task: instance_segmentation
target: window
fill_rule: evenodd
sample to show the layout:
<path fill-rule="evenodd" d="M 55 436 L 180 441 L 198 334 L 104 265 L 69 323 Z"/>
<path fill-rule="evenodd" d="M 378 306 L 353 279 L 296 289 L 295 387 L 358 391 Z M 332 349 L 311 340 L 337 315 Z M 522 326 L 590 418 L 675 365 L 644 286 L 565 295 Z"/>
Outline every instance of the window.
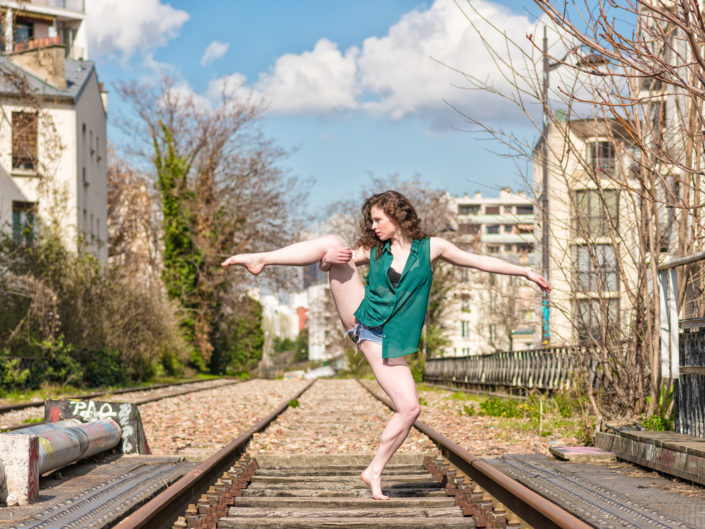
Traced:
<path fill-rule="evenodd" d="M 479 233 L 480 229 L 480 225 L 467 223 L 459 223 L 458 230 L 459 234 L 464 234 L 475 235 Z"/>
<path fill-rule="evenodd" d="M 500 229 L 500 225 L 490 225 L 486 226 L 486 234 L 499 234 Z"/>
<path fill-rule="evenodd" d="M 513 229 L 513 225 L 504 225 L 504 232 L 507 233 L 512 233 Z"/>
<path fill-rule="evenodd" d="M 599 244 L 595 245 L 575 245 L 575 291 L 580 292 L 613 292 L 619 290 L 619 283 L 617 271 L 617 259 L 614 246 L 607 244 Z"/>
<path fill-rule="evenodd" d="M 613 171 L 615 167 L 615 154 L 614 145 L 608 141 L 593 141 L 587 143 L 587 157 L 588 167 L 595 171 Z"/>
<path fill-rule="evenodd" d="M 461 336 L 464 337 L 469 337 L 470 335 L 470 322 L 468 321 L 461 321 Z"/>
<path fill-rule="evenodd" d="M 510 244 L 505 244 L 504 249 L 505 252 L 508 253 L 513 253 L 514 251 L 514 245 Z"/>
<path fill-rule="evenodd" d="M 500 251 L 501 247 L 500 246 L 496 246 L 492 245 L 494 246 L 489 246 L 487 247 L 488 251 L 488 253 L 493 254 L 498 254 Z"/>
<path fill-rule="evenodd" d="M 459 204 L 458 207 L 458 215 L 478 215 L 480 206 L 478 205 Z"/>
<path fill-rule="evenodd" d="M 517 251 L 520 253 L 528 253 L 533 252 L 533 244 L 529 244 L 523 243 L 525 244 L 518 244 L 517 247 Z"/>
<path fill-rule="evenodd" d="M 37 117 L 36 113 L 26 112 L 12 112 L 12 169 L 35 170 L 37 161 Z"/>
<path fill-rule="evenodd" d="M 36 210 L 36 203 L 30 202 L 26 202 L 12 201 L 12 224 L 13 242 L 17 245 L 24 244 L 30 246 L 32 245 L 36 234 L 36 224 L 35 220 Z"/>
<path fill-rule="evenodd" d="M 529 205 L 527 206 L 522 205 L 520 206 L 516 206 L 516 215 L 533 215 L 534 211 L 533 206 Z"/>
<path fill-rule="evenodd" d="M 618 224 L 618 192 L 614 190 L 603 190 L 602 195 L 596 190 L 579 190 L 574 192 L 575 208 L 573 219 L 573 223 L 575 235 L 587 239 L 593 239 L 599 237 L 604 237 L 609 234 L 610 224 L 617 230 Z"/>
<path fill-rule="evenodd" d="M 601 327 L 605 327 L 605 336 L 609 339 L 617 335 L 619 323 L 619 303 L 618 299 L 608 298 L 602 298 L 598 299 L 580 299 L 575 301 L 575 328 L 578 342 L 582 344 L 591 344 L 595 342 L 602 343 Z"/>
<path fill-rule="evenodd" d="M 33 39 L 34 33 L 34 26 L 32 23 L 23 21 L 16 21 L 14 27 L 13 35 L 14 43 L 26 43 Z M 4 12 L 3 15 L 4 18 Z"/>
<path fill-rule="evenodd" d="M 485 214 L 488 215 L 497 215 L 501 212 L 499 206 L 486 206 L 485 209 Z"/>

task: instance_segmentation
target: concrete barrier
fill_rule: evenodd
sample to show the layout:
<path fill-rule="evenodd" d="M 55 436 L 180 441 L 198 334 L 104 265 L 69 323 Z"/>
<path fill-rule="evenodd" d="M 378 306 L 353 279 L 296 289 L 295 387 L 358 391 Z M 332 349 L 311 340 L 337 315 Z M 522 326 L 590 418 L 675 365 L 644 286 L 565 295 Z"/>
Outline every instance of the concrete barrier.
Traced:
<path fill-rule="evenodd" d="M 0 502 L 9 505 L 26 504 L 37 498 L 39 490 L 39 475 L 79 460 L 113 448 L 121 441 L 121 428 L 112 418 L 83 424 L 76 420 L 70 420 L 39 425 L 0 435 L 0 464 L 4 467 L 6 486 L 5 497 L 0 496 Z"/>

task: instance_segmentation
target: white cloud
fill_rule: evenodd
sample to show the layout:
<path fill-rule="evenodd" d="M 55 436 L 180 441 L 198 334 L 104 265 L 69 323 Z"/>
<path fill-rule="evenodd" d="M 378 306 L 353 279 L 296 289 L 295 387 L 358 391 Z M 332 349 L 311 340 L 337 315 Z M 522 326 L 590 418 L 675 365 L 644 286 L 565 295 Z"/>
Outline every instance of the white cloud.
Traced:
<path fill-rule="evenodd" d="M 217 41 L 213 41 L 206 49 L 201 59 L 200 64 L 204 66 L 211 62 L 220 58 L 228 51 L 230 45 L 231 44 Z"/>
<path fill-rule="evenodd" d="M 453 114 L 443 100 L 453 101 L 469 112 L 478 111 L 482 117 L 508 111 L 509 104 L 499 105 L 488 103 L 489 95 L 461 89 L 456 85 L 468 83 L 455 69 L 470 73 L 502 90 L 510 88 L 482 43 L 483 38 L 491 48 L 506 49 L 505 34 L 527 49 L 526 34 L 533 31 L 534 25 L 527 16 L 516 14 L 488 0 L 475 0 L 472 5 L 480 14 L 473 13 L 466 5 L 464 14 L 452 0 L 436 0 L 429 9 L 410 11 L 390 28 L 385 36 L 365 39 L 360 49 L 353 46 L 342 52 L 337 44 L 326 39 L 319 40 L 313 49 L 300 54 L 287 54 L 278 59 L 268 73 L 262 73 L 254 88 L 269 98 L 271 111 L 284 114 L 307 113 L 325 113 L 361 108 L 397 119 L 410 114 L 432 113 L 431 120 L 437 120 L 440 113 Z M 500 27 L 504 33 L 490 29 L 483 17 Z M 514 60 L 520 59 L 521 51 L 517 47 L 512 54 Z"/>
<path fill-rule="evenodd" d="M 395 118 L 426 110 L 446 108 L 444 99 L 472 105 L 471 110 L 487 111 L 487 94 L 458 89 L 457 84 L 465 84 L 463 76 L 453 69 L 469 73 L 501 90 L 509 87 L 486 49 L 483 38 L 490 47 L 502 51 L 506 49 L 505 36 L 521 44 L 526 42 L 526 34 L 531 32 L 534 24 L 525 16 L 515 14 L 500 6 L 486 0 L 474 0 L 473 5 L 480 15 L 465 8 L 470 21 L 454 2 L 447 0 L 436 0 L 429 10 L 408 12 L 381 38 L 369 38 L 364 41 L 358 63 L 361 84 L 371 98 L 365 105 L 369 110 L 386 113 Z M 483 17 L 500 27 L 504 33 L 491 29 Z M 514 60 L 520 59 L 517 48 L 512 54 Z"/>
<path fill-rule="evenodd" d="M 357 48 L 351 46 L 343 55 L 336 44 L 326 39 L 320 39 L 312 51 L 307 51 L 299 55 L 291 54 L 284 55 L 277 60 L 270 72 L 261 74 L 255 88 L 269 99 L 271 111 L 285 114 L 310 112 L 319 113 L 355 108 L 359 105 L 356 100 L 359 90 L 356 78 L 356 63 L 358 52 Z"/>
<path fill-rule="evenodd" d="M 128 59 L 137 51 L 145 52 L 156 47 L 164 45 L 178 34 L 182 26 L 189 18 L 188 13 L 174 8 L 157 0 L 91 0 L 86 3 L 87 16 L 86 21 L 89 57 L 97 57 L 114 54 L 120 55 L 124 59 Z"/>

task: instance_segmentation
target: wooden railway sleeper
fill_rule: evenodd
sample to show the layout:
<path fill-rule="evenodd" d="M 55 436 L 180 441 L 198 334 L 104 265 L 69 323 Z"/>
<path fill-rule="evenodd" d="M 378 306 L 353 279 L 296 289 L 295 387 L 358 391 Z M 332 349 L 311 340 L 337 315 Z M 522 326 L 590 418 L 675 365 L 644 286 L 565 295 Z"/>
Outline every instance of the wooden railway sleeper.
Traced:
<path fill-rule="evenodd" d="M 443 457 L 435 457 L 425 456 L 423 465 L 432 476 L 434 480 L 441 483 L 448 495 L 454 497 L 457 506 L 461 508 L 465 516 L 473 516 L 477 529 L 512 529 L 521 527 L 522 523 L 513 513 L 509 513 L 504 505 L 498 502 L 483 489 Z"/>
<path fill-rule="evenodd" d="M 215 529 L 218 519 L 226 516 L 229 508 L 234 502 L 233 498 L 242 496 L 242 490 L 247 487 L 258 466 L 257 462 L 246 453 L 240 459 L 217 479 L 214 485 L 209 487 L 206 493 L 202 494 L 196 504 L 189 504 L 184 516 L 179 517 L 172 525 L 172 529 Z"/>

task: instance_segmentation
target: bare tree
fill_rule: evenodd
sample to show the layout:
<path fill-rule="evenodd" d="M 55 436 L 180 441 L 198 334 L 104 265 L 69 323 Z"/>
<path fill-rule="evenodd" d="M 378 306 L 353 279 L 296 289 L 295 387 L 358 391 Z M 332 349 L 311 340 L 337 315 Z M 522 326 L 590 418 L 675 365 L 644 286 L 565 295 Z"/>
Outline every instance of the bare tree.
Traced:
<path fill-rule="evenodd" d="M 160 191 L 164 253 L 163 277 L 169 296 L 178 300 L 185 312 L 183 328 L 206 364 L 212 353 L 213 320 L 218 316 L 223 296 L 239 294 L 234 290 L 233 277 L 244 279 L 241 270 L 229 275 L 220 270 L 219 264 L 227 254 L 265 249 L 288 243 L 299 227 L 295 220 L 308 187 L 305 182 L 287 176 L 277 165 L 285 154 L 262 135 L 256 125 L 265 108 L 238 91 L 225 86 L 217 103 L 204 102 L 193 94 L 178 89 L 173 81 L 166 79 L 158 86 L 131 84 L 121 84 L 117 90 L 131 106 L 133 113 L 125 119 L 131 131 L 136 131 L 134 149 L 152 163 L 151 171 Z"/>
<path fill-rule="evenodd" d="M 472 87 L 484 89 L 513 104 L 534 124 L 541 141 L 536 146 L 466 116 L 482 130 L 503 143 L 514 154 L 535 161 L 534 180 L 538 199 L 546 192 L 549 206 L 540 228 L 549 228 L 550 280 L 557 288 L 551 303 L 552 317 L 565 322 L 565 326 L 552 329 L 552 343 L 584 345 L 585 363 L 598 382 L 586 379 L 586 390 L 596 413 L 609 417 L 643 412 L 647 395 L 652 396 L 648 413 L 654 413 L 662 383 L 659 358 L 659 314 L 657 266 L 664 258 L 690 255 L 704 246 L 705 228 L 703 221 L 703 90 L 705 26 L 697 2 L 686 0 L 677 4 L 663 0 L 634 2 L 574 5 L 563 2 L 535 2 L 550 27 L 555 51 L 545 51 L 543 43 L 530 34 L 527 42 L 506 41 L 506 48 L 486 50 L 497 62 L 507 88 L 501 89 L 469 74 L 463 75 Z M 679 279 L 679 301 L 693 311 L 702 311 L 703 282 L 703 263 L 684 268 Z M 464 14 L 478 31 L 500 30 L 469 4 Z M 551 92 L 542 81 L 554 69 L 561 79 Z M 542 189 L 541 168 L 549 170 L 550 188 Z M 545 129 L 536 117 L 535 109 L 540 107 L 549 124 Z"/>

